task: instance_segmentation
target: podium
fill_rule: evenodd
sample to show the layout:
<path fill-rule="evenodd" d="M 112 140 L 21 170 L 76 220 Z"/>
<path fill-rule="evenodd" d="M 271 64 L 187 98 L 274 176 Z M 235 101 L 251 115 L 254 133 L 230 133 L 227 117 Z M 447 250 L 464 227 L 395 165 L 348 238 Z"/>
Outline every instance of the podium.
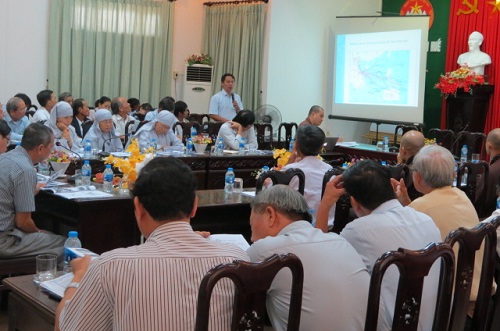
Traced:
<path fill-rule="evenodd" d="M 472 88 L 472 94 L 468 92 L 464 92 L 462 88 L 458 90 L 456 96 L 451 95 L 446 99 L 447 122 L 447 128 L 457 133 L 461 131 L 480 132 L 484 132 L 484 128 L 489 106 L 489 101 L 494 89 L 494 85 L 477 85 Z"/>

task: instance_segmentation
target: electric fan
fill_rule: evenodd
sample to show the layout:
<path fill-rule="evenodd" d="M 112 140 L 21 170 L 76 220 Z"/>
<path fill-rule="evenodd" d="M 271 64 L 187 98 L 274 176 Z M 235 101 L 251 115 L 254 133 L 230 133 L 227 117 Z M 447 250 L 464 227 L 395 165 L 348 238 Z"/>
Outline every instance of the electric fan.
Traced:
<path fill-rule="evenodd" d="M 280 124 L 282 119 L 280 111 L 276 107 L 271 105 L 266 104 L 260 106 L 254 111 L 255 115 L 255 123 L 262 124 L 271 124 L 273 128 L 273 134 L 277 134 L 278 128 Z"/>

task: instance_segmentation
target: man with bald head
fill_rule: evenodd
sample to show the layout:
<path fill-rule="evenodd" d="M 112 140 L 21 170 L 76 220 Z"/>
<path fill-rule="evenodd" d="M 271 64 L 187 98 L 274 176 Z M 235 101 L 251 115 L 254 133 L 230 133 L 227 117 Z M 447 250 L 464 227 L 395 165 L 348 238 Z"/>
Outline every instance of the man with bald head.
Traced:
<path fill-rule="evenodd" d="M 413 162 L 414 157 L 425 144 L 424 137 L 422 133 L 416 130 L 412 130 L 405 133 L 401 139 L 399 152 L 397 158 L 398 162 L 410 166 Z M 407 180 L 406 185 L 408 194 L 412 200 L 413 200 L 423 195 L 417 191 L 414 186 L 411 171 Z"/>
<path fill-rule="evenodd" d="M 496 208 L 496 201 L 497 195 L 496 190 L 496 186 L 499 182 L 500 178 L 500 128 L 497 128 L 490 131 L 487 137 L 485 148 L 486 152 L 490 157 L 488 180 L 488 185 L 486 194 L 485 199 L 485 204 L 484 215 L 490 215 Z M 484 176 L 482 176 L 478 179 L 477 186 L 477 193 L 482 192 L 484 185 Z"/>
<path fill-rule="evenodd" d="M 299 124 L 299 128 L 305 125 L 313 125 L 317 126 L 321 125 L 322 122 L 324 118 L 324 109 L 321 107 L 317 105 L 313 105 L 310 109 L 308 115 L 308 116 L 304 121 Z"/>

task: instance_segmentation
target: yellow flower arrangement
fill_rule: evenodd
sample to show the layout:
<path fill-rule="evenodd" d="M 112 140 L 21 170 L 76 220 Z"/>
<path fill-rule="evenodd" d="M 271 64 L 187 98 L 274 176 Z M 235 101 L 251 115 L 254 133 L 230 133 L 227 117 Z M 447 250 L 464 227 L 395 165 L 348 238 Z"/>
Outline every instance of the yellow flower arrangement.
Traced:
<path fill-rule="evenodd" d="M 141 163 L 146 159 L 148 155 L 153 155 L 146 153 L 152 152 L 152 148 L 148 149 L 145 154 L 141 154 L 137 140 L 133 138 L 130 144 L 125 151 L 131 154 L 128 158 L 119 158 L 112 155 L 104 159 L 105 164 L 111 164 L 126 176 L 130 181 L 134 182 L 137 178 L 137 165 Z"/>
<path fill-rule="evenodd" d="M 276 159 L 277 164 L 276 169 L 279 170 L 280 170 L 287 164 L 291 154 L 287 149 L 283 148 L 281 149 L 274 149 L 273 152 L 273 158 Z"/>
<path fill-rule="evenodd" d="M 68 154 L 64 152 L 60 151 L 57 151 L 53 150 L 49 156 L 47 160 L 51 162 L 70 162 L 71 160 Z"/>
<path fill-rule="evenodd" d="M 212 139 L 208 136 L 204 136 L 201 134 L 198 135 L 192 138 L 192 142 L 195 144 L 208 144 L 212 143 Z"/>

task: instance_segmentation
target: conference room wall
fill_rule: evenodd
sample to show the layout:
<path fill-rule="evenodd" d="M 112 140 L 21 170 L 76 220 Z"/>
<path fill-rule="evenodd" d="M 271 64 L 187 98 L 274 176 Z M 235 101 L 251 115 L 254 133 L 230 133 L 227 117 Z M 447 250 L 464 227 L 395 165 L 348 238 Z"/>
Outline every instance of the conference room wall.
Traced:
<path fill-rule="evenodd" d="M 321 104 L 329 113 L 327 83 L 328 31 L 333 24 L 336 16 L 363 15 L 374 15 L 381 10 L 382 0 L 371 1 L 359 0 L 269 0 L 267 44 L 263 58 L 264 72 L 262 86 L 262 104 L 274 104 L 282 113 L 283 121 L 301 122 L 312 104 Z M 0 82 L 0 102 L 6 103 L 9 97 L 20 91 L 27 93 L 36 105 L 36 93 L 45 88 L 47 74 L 48 35 L 50 0 L 1 0 L 0 11 L 4 19 L 0 21 L 0 44 L 3 50 L 0 54 L 0 71 L 2 75 Z M 173 70 L 183 74 L 185 59 L 189 54 L 201 52 L 204 21 L 204 0 L 183 0 L 175 2 Z M 323 129 L 330 135 L 340 135 L 349 140 L 361 140 L 360 135 L 369 130 L 369 124 L 345 121 L 324 119 Z M 182 94 L 182 75 L 172 87 L 171 94 L 179 98 Z"/>

